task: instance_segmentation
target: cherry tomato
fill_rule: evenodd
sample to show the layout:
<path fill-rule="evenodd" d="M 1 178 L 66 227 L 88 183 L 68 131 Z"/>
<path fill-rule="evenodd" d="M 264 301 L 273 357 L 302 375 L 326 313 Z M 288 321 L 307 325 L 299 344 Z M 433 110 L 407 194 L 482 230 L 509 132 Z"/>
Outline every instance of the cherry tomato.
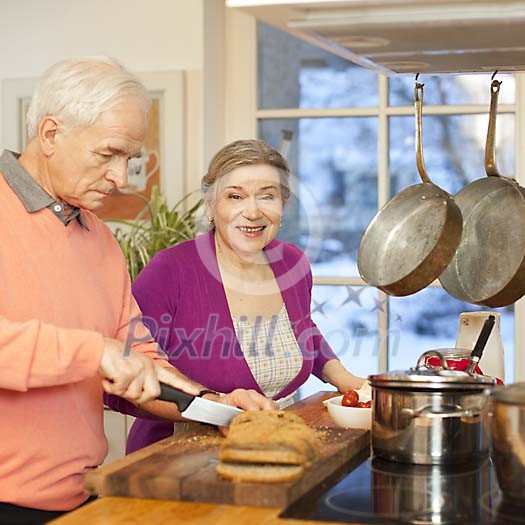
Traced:
<path fill-rule="evenodd" d="M 367 407 L 366 402 L 359 401 L 356 406 L 358 408 L 365 408 Z"/>
<path fill-rule="evenodd" d="M 349 390 L 344 394 L 341 402 L 342 406 L 351 407 L 356 407 L 359 400 L 359 396 L 358 393 L 354 390 Z"/>
<path fill-rule="evenodd" d="M 366 401 L 365 404 L 366 408 L 371 408 L 371 405 L 372 401 L 370 400 Z"/>

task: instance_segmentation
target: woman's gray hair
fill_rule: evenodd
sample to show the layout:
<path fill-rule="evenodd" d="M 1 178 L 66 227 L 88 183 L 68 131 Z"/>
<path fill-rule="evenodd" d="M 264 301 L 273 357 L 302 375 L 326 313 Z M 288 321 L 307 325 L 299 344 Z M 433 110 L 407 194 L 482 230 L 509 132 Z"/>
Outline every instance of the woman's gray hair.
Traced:
<path fill-rule="evenodd" d="M 115 60 L 108 57 L 87 57 L 75 60 L 67 60 L 57 63 L 46 70 L 36 85 L 26 118 L 29 140 L 36 136 L 40 122 L 47 116 L 52 115 L 59 119 L 66 131 L 77 126 L 88 126 L 93 124 L 101 113 L 112 109 L 128 96 L 135 96 L 144 101 L 145 112 L 150 108 L 150 100 L 142 82 Z"/>

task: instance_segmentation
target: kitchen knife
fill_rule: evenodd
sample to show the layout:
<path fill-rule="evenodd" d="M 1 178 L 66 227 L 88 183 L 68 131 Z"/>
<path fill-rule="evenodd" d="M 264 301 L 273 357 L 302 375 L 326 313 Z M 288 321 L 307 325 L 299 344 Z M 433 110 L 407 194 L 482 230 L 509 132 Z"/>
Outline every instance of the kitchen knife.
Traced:
<path fill-rule="evenodd" d="M 174 402 L 177 406 L 181 414 L 185 418 L 215 425 L 227 426 L 235 416 L 243 412 L 241 409 L 192 395 L 164 383 L 160 382 L 161 393 L 158 399 L 163 401 Z"/>

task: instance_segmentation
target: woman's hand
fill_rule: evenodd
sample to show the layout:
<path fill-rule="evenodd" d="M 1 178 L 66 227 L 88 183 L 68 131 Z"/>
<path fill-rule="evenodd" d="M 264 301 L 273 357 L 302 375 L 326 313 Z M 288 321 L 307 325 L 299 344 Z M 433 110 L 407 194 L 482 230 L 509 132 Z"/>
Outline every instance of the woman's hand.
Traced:
<path fill-rule="evenodd" d="M 361 377 L 356 376 L 351 373 L 343 366 L 339 360 L 334 359 L 327 362 L 324 367 L 322 373 L 322 379 L 336 387 L 340 393 L 344 393 L 350 390 L 357 390 L 364 393 L 368 387 L 368 393 L 370 388 L 366 379 Z"/>
<path fill-rule="evenodd" d="M 218 395 L 212 394 L 206 394 L 202 397 L 247 410 L 274 410 L 278 409 L 278 404 L 274 401 L 260 394 L 254 390 L 236 389 L 227 394 Z M 223 435 L 227 435 L 228 427 L 224 426 L 218 428 Z"/>
<path fill-rule="evenodd" d="M 274 401 L 260 394 L 254 390 L 236 389 L 231 392 L 220 397 L 220 402 L 246 410 L 274 410 L 278 409 L 278 404 Z"/>
<path fill-rule="evenodd" d="M 372 395 L 371 389 L 369 381 L 365 379 L 362 385 L 357 391 L 361 398 L 363 396 L 371 397 Z"/>

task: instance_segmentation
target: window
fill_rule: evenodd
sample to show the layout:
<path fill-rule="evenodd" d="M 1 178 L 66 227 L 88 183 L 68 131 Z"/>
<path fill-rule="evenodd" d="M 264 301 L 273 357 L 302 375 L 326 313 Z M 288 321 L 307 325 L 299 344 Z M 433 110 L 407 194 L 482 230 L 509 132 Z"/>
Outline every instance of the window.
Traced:
<path fill-rule="evenodd" d="M 259 137 L 278 147 L 282 129 L 292 130 L 295 136 L 287 155 L 293 172 L 293 198 L 285 213 L 280 237 L 297 244 L 309 254 L 314 274 L 313 318 L 345 365 L 356 374 L 365 375 L 381 370 L 412 367 L 422 352 L 434 348 L 454 347 L 460 312 L 487 309 L 460 302 L 450 296 L 437 284 L 411 296 L 394 298 L 366 285 L 357 272 L 357 252 L 361 235 L 378 209 L 400 190 L 418 181 L 414 150 L 413 77 L 388 78 L 353 64 L 262 23 L 257 23 L 258 80 L 258 106 L 256 114 Z M 453 194 L 469 182 L 485 175 L 483 164 L 491 75 L 423 76 L 419 80 L 425 84 L 423 116 L 423 137 L 426 168 L 433 181 Z M 503 81 L 499 103 L 497 134 L 497 155 L 500 172 L 509 175 L 516 173 L 516 83 L 513 75 L 497 75 Z M 505 353 L 506 382 L 514 381 L 514 306 L 499 309 Z M 323 387 L 319 381 L 312 379 L 301 390 L 302 397 Z"/>

